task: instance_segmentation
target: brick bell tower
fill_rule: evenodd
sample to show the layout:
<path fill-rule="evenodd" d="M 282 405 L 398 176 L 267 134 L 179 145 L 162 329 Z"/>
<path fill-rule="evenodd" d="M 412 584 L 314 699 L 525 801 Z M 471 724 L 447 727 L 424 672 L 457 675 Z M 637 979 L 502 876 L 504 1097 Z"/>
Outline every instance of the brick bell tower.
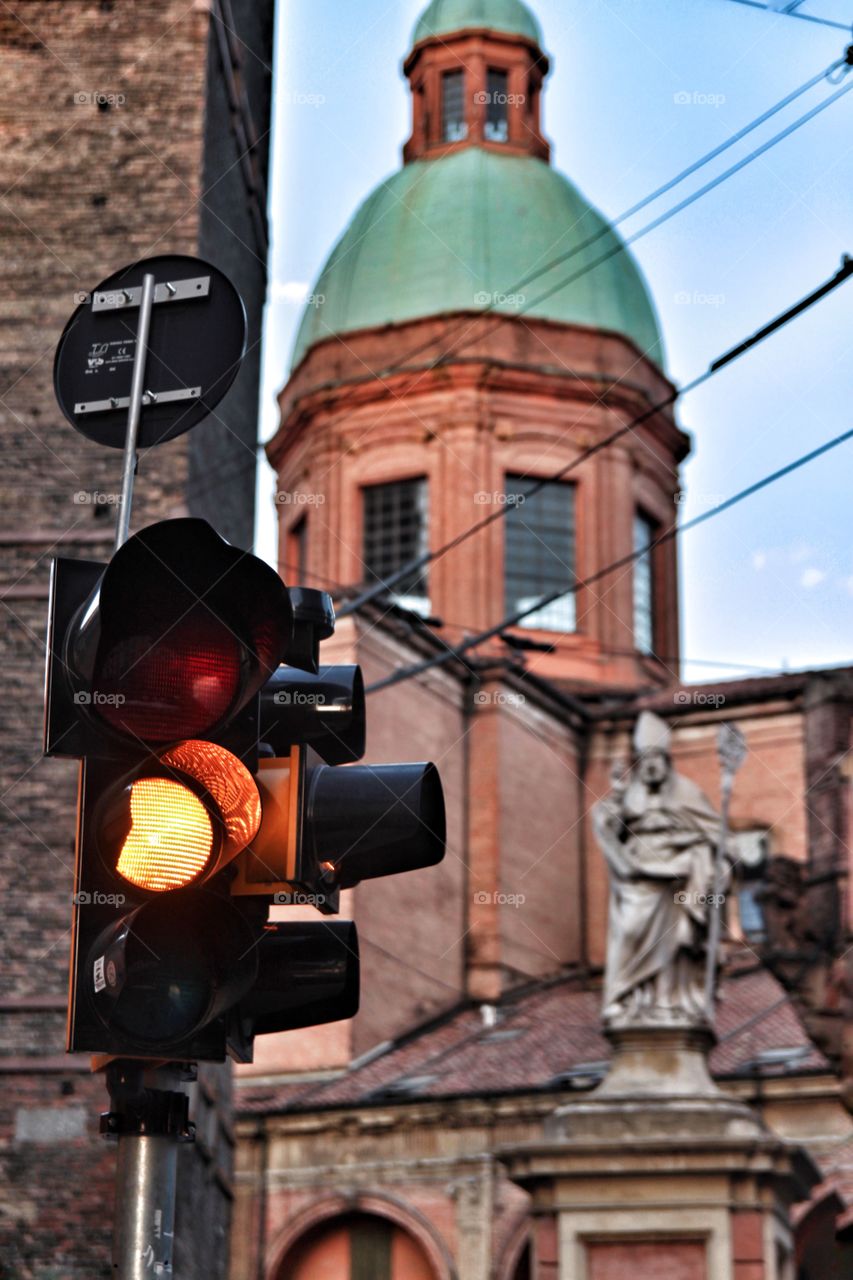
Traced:
<path fill-rule="evenodd" d="M 690 445 L 668 411 L 656 413 L 614 445 L 578 463 L 566 477 L 527 497 L 532 482 L 550 476 L 670 393 L 654 307 L 635 261 L 624 251 L 577 279 L 580 268 L 619 245 L 615 231 L 552 164 L 541 120 L 542 87 L 550 66 L 537 20 L 519 0 L 433 0 L 417 24 L 403 68 L 412 92 L 412 132 L 403 149 L 403 166 L 369 195 L 335 246 L 315 286 L 296 340 L 290 377 L 280 396 L 281 424 L 267 451 L 278 474 L 281 570 L 285 578 L 356 584 L 385 579 L 425 550 L 442 546 L 501 505 L 513 509 L 390 594 L 410 608 L 441 619 L 441 638 L 451 643 L 621 558 L 675 520 L 678 468 Z M 673 680 L 679 656 L 676 550 L 672 541 L 639 562 L 530 616 L 514 631 L 553 649 L 528 656 L 528 669 L 564 684 L 628 689 Z M 555 267 L 548 264 L 574 248 L 573 256 Z"/>

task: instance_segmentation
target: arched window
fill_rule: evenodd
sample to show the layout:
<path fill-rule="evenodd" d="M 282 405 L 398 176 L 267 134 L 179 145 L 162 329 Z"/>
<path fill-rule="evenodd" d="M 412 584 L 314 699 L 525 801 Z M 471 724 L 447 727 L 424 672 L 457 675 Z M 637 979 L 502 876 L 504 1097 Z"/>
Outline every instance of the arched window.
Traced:
<path fill-rule="evenodd" d="M 353 1212 L 328 1219 L 306 1232 L 287 1253 L 276 1274 L 276 1280 L 436 1280 L 435 1271 L 420 1245 L 411 1234 L 397 1224 L 377 1214 Z"/>

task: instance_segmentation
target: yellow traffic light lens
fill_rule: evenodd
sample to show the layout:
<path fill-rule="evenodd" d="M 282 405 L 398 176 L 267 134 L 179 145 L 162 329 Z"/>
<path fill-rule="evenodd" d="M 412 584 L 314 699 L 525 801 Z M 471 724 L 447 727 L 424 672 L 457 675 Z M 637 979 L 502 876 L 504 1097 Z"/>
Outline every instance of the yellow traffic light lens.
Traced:
<path fill-rule="evenodd" d="M 117 871 L 134 885 L 149 891 L 167 891 L 186 885 L 193 881 L 209 862 L 214 842 L 214 835 L 210 817 L 202 801 L 186 787 L 168 778 L 141 778 L 132 784 L 130 795 L 131 827 L 124 841 L 116 866 Z"/>

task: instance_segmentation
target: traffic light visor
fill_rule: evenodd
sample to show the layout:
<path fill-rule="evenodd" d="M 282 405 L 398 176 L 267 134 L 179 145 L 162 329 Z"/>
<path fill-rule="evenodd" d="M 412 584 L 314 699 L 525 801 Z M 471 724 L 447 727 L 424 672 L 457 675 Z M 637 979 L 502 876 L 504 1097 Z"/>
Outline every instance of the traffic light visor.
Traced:
<path fill-rule="evenodd" d="M 311 771 L 306 810 L 306 836 L 318 865 L 329 874 L 340 888 L 350 887 L 364 880 L 432 866 L 444 859 L 446 828 L 444 797 L 438 771 L 432 763 L 354 765 L 340 769 L 320 765 Z"/>

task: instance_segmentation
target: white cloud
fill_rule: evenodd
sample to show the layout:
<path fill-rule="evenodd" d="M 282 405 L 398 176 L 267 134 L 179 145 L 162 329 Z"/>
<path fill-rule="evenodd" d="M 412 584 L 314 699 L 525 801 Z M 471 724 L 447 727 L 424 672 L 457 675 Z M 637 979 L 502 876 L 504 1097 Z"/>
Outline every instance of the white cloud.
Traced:
<path fill-rule="evenodd" d="M 273 300 L 284 301 L 297 304 L 305 301 L 310 288 L 309 282 L 295 281 L 282 282 L 274 281 L 271 287 L 271 296 Z"/>
<path fill-rule="evenodd" d="M 814 567 L 810 567 L 804 570 L 800 578 L 800 585 L 806 589 L 810 589 L 819 585 L 825 580 L 826 576 L 825 572 Z"/>
<path fill-rule="evenodd" d="M 762 550 L 752 552 L 751 561 L 753 569 L 757 571 L 763 570 L 766 566 L 767 562 L 767 553 Z"/>

